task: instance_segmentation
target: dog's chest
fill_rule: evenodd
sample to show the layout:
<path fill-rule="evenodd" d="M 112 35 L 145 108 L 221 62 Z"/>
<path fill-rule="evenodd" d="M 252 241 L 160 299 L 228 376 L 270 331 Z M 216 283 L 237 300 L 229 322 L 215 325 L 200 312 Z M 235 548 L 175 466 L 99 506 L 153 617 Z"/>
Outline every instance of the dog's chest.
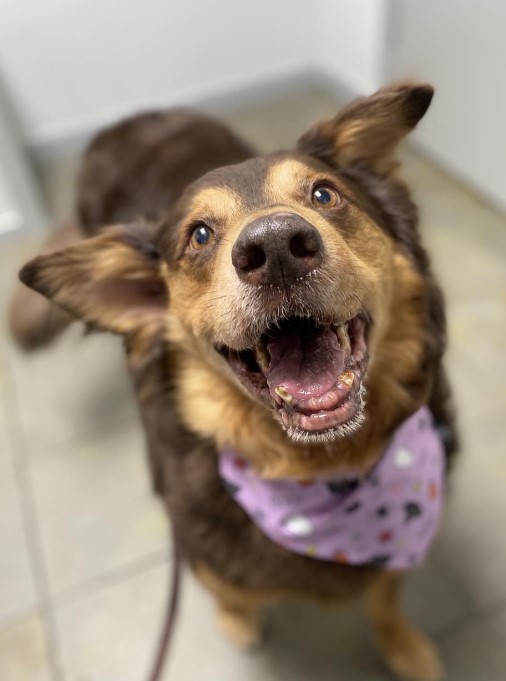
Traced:
<path fill-rule="evenodd" d="M 272 541 L 296 553 L 327 561 L 335 561 L 352 565 L 374 565 L 396 569 L 410 568 L 422 562 L 437 530 L 441 510 L 444 485 L 444 448 L 432 422 L 430 411 L 424 406 L 399 427 L 376 466 L 365 478 L 359 479 L 352 474 L 345 477 L 300 481 L 288 480 L 266 480 L 258 477 L 247 463 L 229 449 L 220 454 L 220 475 L 227 490 L 253 521 Z"/>

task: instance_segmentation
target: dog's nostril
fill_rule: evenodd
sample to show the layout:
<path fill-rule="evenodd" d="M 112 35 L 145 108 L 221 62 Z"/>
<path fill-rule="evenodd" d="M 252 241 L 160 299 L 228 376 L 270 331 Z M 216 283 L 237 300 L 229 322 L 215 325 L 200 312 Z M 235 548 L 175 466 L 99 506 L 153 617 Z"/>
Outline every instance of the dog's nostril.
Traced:
<path fill-rule="evenodd" d="M 292 255 L 297 258 L 301 258 L 315 255 L 320 249 L 320 243 L 317 234 L 307 233 L 302 232 L 294 235 L 290 241 L 289 248 Z"/>
<path fill-rule="evenodd" d="M 324 255 L 324 247 L 322 239 L 317 229 L 300 216 L 290 213 L 279 213 L 258 217 L 243 228 L 232 248 L 232 263 L 239 278 L 249 284 L 260 286 L 265 285 L 285 286 L 301 279 L 321 265 Z"/>
<path fill-rule="evenodd" d="M 237 260 L 236 266 L 238 266 L 242 271 L 247 272 L 258 269 L 263 266 L 266 261 L 266 256 L 264 250 L 256 244 L 249 244 L 243 251 Z"/>

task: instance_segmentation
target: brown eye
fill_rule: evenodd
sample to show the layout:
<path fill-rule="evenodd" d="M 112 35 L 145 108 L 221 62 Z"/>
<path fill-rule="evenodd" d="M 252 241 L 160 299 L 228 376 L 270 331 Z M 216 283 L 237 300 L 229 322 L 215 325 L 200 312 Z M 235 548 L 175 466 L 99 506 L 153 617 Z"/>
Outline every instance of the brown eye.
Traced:
<path fill-rule="evenodd" d="M 213 231 L 207 225 L 203 224 L 198 224 L 193 230 L 190 237 L 190 243 L 191 247 L 195 249 L 200 250 L 204 248 L 211 243 L 214 235 Z"/>
<path fill-rule="evenodd" d="M 340 197 L 335 189 L 327 185 L 319 185 L 313 189 L 312 198 L 313 205 L 318 208 L 319 207 L 330 208 L 334 207 L 339 203 Z"/>

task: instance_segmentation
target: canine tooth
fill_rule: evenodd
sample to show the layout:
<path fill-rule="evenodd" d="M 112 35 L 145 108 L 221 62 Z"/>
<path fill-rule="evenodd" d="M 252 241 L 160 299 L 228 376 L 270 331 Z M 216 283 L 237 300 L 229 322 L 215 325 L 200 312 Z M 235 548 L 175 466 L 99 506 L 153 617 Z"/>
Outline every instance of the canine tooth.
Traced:
<path fill-rule="evenodd" d="M 339 376 L 339 380 L 345 385 L 349 388 L 351 387 L 354 381 L 355 376 L 353 372 L 351 371 L 347 371 L 345 372 Z"/>
<path fill-rule="evenodd" d="M 283 386 L 279 386 L 275 388 L 275 392 L 282 400 L 288 404 L 289 404 L 293 401 L 293 397 Z"/>
<path fill-rule="evenodd" d="M 346 324 L 340 324 L 337 328 L 337 334 L 340 346 L 345 351 L 350 353 L 351 346 L 347 328 Z"/>
<path fill-rule="evenodd" d="M 259 343 L 255 348 L 257 361 L 261 368 L 265 371 L 267 371 L 269 367 L 269 358 L 268 354 L 263 346 Z"/>

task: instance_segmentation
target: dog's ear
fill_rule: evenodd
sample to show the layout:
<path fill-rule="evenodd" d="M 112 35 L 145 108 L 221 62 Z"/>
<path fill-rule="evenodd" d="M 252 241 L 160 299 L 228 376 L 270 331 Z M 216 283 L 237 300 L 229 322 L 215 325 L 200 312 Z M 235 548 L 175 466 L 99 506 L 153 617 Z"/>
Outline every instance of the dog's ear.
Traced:
<path fill-rule="evenodd" d="M 162 272 L 163 264 L 154 245 L 153 227 L 145 223 L 128 226 L 116 226 L 105 229 L 98 237 L 84 240 L 62 251 L 37 257 L 23 267 L 19 275 L 22 282 L 51 299 L 73 315 L 100 328 L 120 334 L 127 334 L 149 324 L 162 324 L 167 307 L 168 293 Z"/>
<path fill-rule="evenodd" d="M 400 140 L 413 129 L 429 107 L 434 91 L 430 85 L 399 84 L 381 89 L 371 96 L 357 99 L 344 108 L 332 119 L 321 122 L 309 129 L 300 139 L 297 146 L 300 151 L 318 158 L 335 167 L 344 169 L 358 163 L 367 164 L 379 173 L 387 173 L 395 167 L 394 151 Z"/>

